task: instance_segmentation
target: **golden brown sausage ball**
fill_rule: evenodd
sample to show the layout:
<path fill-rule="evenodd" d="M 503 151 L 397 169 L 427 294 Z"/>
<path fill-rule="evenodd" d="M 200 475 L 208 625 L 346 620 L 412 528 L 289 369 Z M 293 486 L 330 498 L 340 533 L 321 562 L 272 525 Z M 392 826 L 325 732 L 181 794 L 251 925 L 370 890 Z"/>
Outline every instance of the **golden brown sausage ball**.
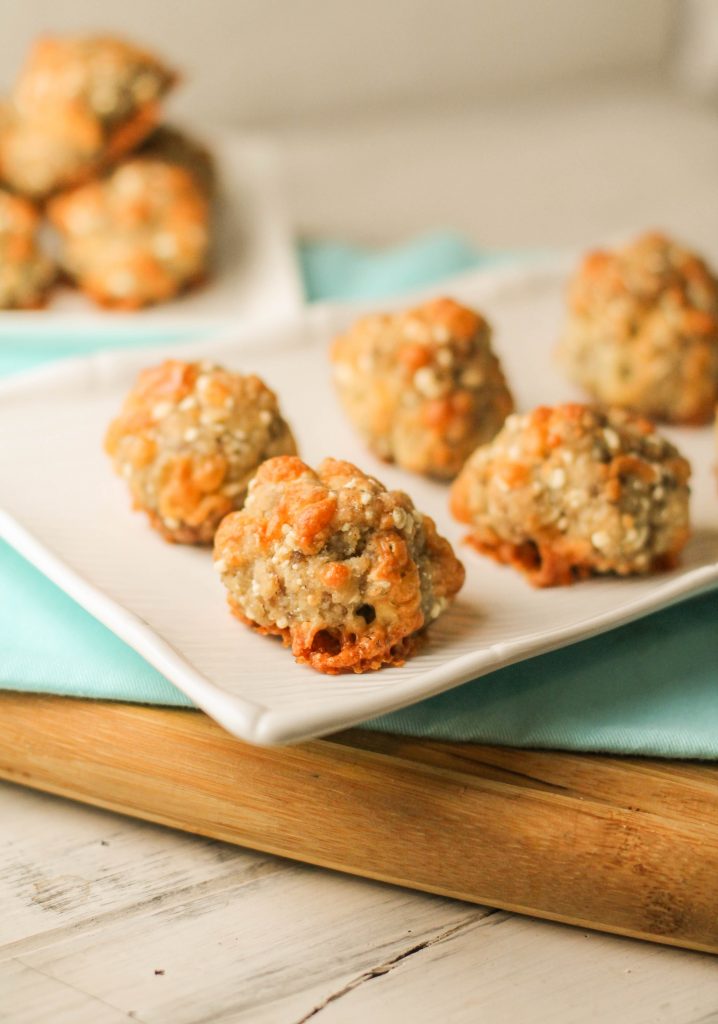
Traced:
<path fill-rule="evenodd" d="M 431 301 L 403 313 L 365 316 L 334 343 L 332 350 L 335 383 L 348 416 L 377 456 L 413 471 L 441 479 L 453 478 L 476 446 L 493 438 L 514 406 L 499 363 L 490 346 L 491 331 L 483 316 L 447 298 Z"/>
<path fill-rule="evenodd" d="M 718 396 L 718 281 L 703 260 L 660 233 L 650 233 L 617 250 L 592 252 L 585 259 L 570 283 L 568 320 L 558 353 L 570 376 L 601 403 L 628 408 L 660 421 L 698 425 L 710 421 Z"/>
<path fill-rule="evenodd" d="M 291 430 L 281 415 L 275 396 L 256 375 L 244 376 L 211 364 L 168 361 L 142 372 L 106 436 L 105 446 L 117 472 L 127 479 L 135 508 L 146 511 L 152 525 L 169 541 L 190 544 L 210 544 L 219 523 L 226 514 L 243 506 L 250 478 L 264 459 L 281 454 L 295 454 L 296 446 Z"/>
<path fill-rule="evenodd" d="M 168 300 L 205 278 L 209 244 L 209 205 L 207 197 L 193 176 L 184 168 L 146 157 L 136 157 L 121 163 L 108 176 L 60 194 L 50 201 L 48 209 L 51 221 L 60 233 L 62 245 L 60 259 L 64 271 L 87 295 L 106 308 L 131 310 Z"/>
<path fill-rule="evenodd" d="M 390 664 L 402 664 L 415 649 L 425 628 L 440 615 L 463 584 L 464 572 L 449 543 L 438 535 L 432 520 L 418 512 L 407 495 L 386 488 L 349 463 L 328 458 L 314 471 L 297 457 L 279 457 L 265 462 L 258 471 L 243 509 L 224 519 L 215 540 L 215 564 L 228 591 L 229 606 L 242 621 L 263 633 L 281 636 L 298 661 L 325 673 L 362 672 Z"/>
<path fill-rule="evenodd" d="M 159 102 L 176 80 L 176 74 L 153 55 L 121 39 L 99 36 L 95 37 L 43 37 L 35 43 L 13 91 L 0 136 L 0 176 L 15 190 L 32 197 L 41 197 L 83 181 L 134 149 L 156 126 L 160 113 Z"/>
<path fill-rule="evenodd" d="M 38 211 L 27 200 L 0 189 L 0 309 L 32 309 L 44 306 L 49 289 L 55 278 L 55 267 L 39 248 L 35 238 L 39 223 Z"/>
<path fill-rule="evenodd" d="M 567 584 L 592 574 L 644 574 L 673 567 L 689 536 L 689 463 L 644 419 L 619 409 L 603 411 L 575 403 L 550 408 L 541 406 L 528 415 L 510 417 L 495 440 L 474 453 L 453 485 L 450 505 L 456 518 L 472 527 L 467 540 L 482 553 L 520 569 L 536 587 Z"/>
<path fill-rule="evenodd" d="M 149 158 L 183 168 L 192 175 L 208 197 L 212 197 L 217 190 L 217 175 L 214 161 L 208 149 L 201 143 L 186 133 L 168 125 L 160 125 L 136 152 L 138 157 Z"/>

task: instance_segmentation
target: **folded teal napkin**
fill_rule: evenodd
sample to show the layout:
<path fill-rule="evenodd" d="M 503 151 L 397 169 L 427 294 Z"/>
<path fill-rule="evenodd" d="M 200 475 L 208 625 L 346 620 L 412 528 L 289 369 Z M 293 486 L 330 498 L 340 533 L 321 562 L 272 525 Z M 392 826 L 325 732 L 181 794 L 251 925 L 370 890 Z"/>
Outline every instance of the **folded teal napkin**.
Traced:
<path fill-rule="evenodd" d="M 520 252 L 502 251 L 479 252 L 460 236 L 443 232 L 422 236 L 405 245 L 386 250 L 372 251 L 341 243 L 299 243 L 299 255 L 306 297 L 310 302 L 322 300 L 351 301 L 379 299 L 438 283 L 442 280 L 477 267 L 496 267 L 533 259 L 539 252 L 526 250 Z"/>
<path fill-rule="evenodd" d="M 372 728 L 420 737 L 541 747 L 702 758 L 718 758 L 718 592 L 713 592 L 599 637 L 511 666 L 434 698 L 367 723 Z M 139 656 L 6 545 L 0 544 L 0 688 L 188 707 L 192 703 Z M 371 252 L 341 245 L 303 244 L 298 251 L 309 299 L 381 298 L 401 290 L 434 283 L 463 270 L 521 257 L 476 252 L 460 238 L 444 234 L 429 236 L 388 252 Z M 0 338 L 0 375 L 97 348 L 139 342 L 116 334 L 109 341 L 18 339 Z M 183 340 L 177 334 L 164 340 Z"/>

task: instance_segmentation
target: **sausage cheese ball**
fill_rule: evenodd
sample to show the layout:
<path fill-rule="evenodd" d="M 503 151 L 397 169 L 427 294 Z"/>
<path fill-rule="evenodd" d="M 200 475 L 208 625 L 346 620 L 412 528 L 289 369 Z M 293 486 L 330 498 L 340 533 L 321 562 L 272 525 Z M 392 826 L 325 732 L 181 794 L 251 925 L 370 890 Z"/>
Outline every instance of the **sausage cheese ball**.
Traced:
<path fill-rule="evenodd" d="M 702 259 L 659 233 L 651 233 L 616 251 L 600 251 L 589 254 L 570 283 L 568 323 L 558 352 L 572 379 L 602 403 L 623 406 L 658 420 L 676 423 L 699 424 L 710 422 L 718 395 L 718 282 Z"/>
<path fill-rule="evenodd" d="M 325 673 L 362 672 L 379 668 L 384 664 L 402 664 L 418 645 L 425 627 L 442 613 L 464 582 L 464 570 L 447 541 L 439 536 L 432 520 L 416 511 L 407 494 L 390 491 L 349 463 L 327 458 L 315 472 L 297 457 L 281 457 L 264 462 L 253 479 L 244 508 L 223 520 L 215 540 L 215 564 L 227 589 L 230 606 L 239 619 L 262 633 L 279 635 L 291 648 L 296 660 Z"/>
<path fill-rule="evenodd" d="M 208 197 L 212 197 L 216 191 L 217 185 L 214 161 L 206 147 L 185 133 L 166 125 L 160 125 L 137 151 L 137 156 L 148 157 L 181 167 L 190 172 Z"/>
<path fill-rule="evenodd" d="M 468 539 L 480 552 L 520 569 L 535 586 L 562 585 L 595 574 L 644 574 L 673 567 L 689 535 L 689 463 L 644 419 L 620 409 L 602 411 L 575 403 L 552 408 L 540 407 L 528 415 L 510 417 L 494 442 L 476 450 L 453 485 L 450 504 L 455 518 L 472 526 Z"/>
<path fill-rule="evenodd" d="M 490 347 L 491 330 L 481 315 L 445 297 L 399 314 L 371 315 L 363 318 L 333 344 L 334 377 L 345 411 L 376 454 L 407 469 L 442 479 L 453 478 L 476 446 L 493 438 L 514 406 L 500 366 Z"/>
<path fill-rule="evenodd" d="M 63 269 L 90 297 L 106 308 L 132 310 L 167 300 L 202 280 L 205 276 L 209 242 L 209 205 L 207 197 L 189 172 L 160 160 L 137 157 L 122 163 L 105 178 L 82 185 L 51 200 L 48 210 L 51 221 L 60 233 L 62 244 L 60 258 Z"/>
<path fill-rule="evenodd" d="M 295 454 L 296 447 L 292 432 L 280 413 L 276 397 L 256 375 L 243 376 L 211 364 L 170 360 L 142 372 L 106 436 L 105 447 L 118 473 L 127 479 L 135 508 L 146 511 L 153 526 L 171 543 L 210 544 L 221 518 L 244 504 L 250 478 L 264 459 L 283 454 Z"/>
<path fill-rule="evenodd" d="M 154 56 L 122 40 L 109 37 L 43 38 L 36 42 L 16 84 L 0 138 L 0 174 L 14 190 L 33 197 L 44 197 L 55 190 L 79 183 L 132 150 L 152 131 L 159 119 L 159 102 L 176 80 L 176 75 Z"/>
<path fill-rule="evenodd" d="M 55 277 L 54 265 L 39 249 L 35 238 L 39 222 L 38 212 L 28 201 L 0 189 L 0 309 L 28 309 L 41 307 L 45 302 L 48 291 Z"/>

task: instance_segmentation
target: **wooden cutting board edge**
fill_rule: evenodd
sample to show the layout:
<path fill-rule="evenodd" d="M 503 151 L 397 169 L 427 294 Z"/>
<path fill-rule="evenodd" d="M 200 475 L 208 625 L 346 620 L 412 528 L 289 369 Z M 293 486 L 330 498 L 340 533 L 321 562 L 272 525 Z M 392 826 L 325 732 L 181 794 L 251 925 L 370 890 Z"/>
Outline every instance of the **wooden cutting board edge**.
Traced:
<path fill-rule="evenodd" d="M 361 876 L 583 927 L 714 953 L 718 952 L 718 769 L 717 765 L 527 750 L 419 740 L 357 730 L 287 748 L 257 748 L 234 739 L 201 712 L 5 692 L 0 695 L 0 778 L 175 828 Z"/>

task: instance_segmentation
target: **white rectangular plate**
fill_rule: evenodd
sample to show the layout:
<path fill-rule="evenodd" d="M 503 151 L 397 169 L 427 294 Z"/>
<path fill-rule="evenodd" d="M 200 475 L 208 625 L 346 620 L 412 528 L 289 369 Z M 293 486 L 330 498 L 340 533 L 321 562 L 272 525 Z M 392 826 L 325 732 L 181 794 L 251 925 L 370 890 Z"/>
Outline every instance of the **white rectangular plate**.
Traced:
<path fill-rule="evenodd" d="M 357 310 L 317 306 L 282 326 L 239 331 L 232 337 L 182 348 L 182 356 L 212 357 L 240 370 L 259 372 L 278 393 L 308 463 L 329 455 L 350 459 L 392 487 L 406 489 L 452 541 L 467 566 L 467 582 L 455 606 L 432 626 L 427 646 L 404 666 L 358 676 L 329 677 L 297 665 L 278 641 L 254 634 L 231 617 L 208 551 L 167 545 L 148 527 L 143 516 L 131 512 L 123 481 L 116 480 L 101 449 L 102 434 L 139 369 L 168 351 L 108 353 L 38 371 L 0 386 L 0 534 L 230 731 L 246 740 L 263 744 L 293 741 L 337 729 L 419 700 L 500 667 L 614 627 L 718 583 L 717 495 L 713 471 L 715 456 L 711 429 L 668 431 L 694 464 L 693 514 L 695 531 L 679 570 L 645 579 L 596 579 L 565 588 L 536 591 L 511 569 L 497 566 L 461 544 L 463 530 L 447 512 L 447 488 L 381 464 L 366 452 L 339 410 L 331 388 L 327 351 L 331 337 Z M 473 274 L 441 289 L 483 309 L 495 326 L 495 340 L 521 409 L 578 397 L 553 368 L 551 354 L 562 316 L 563 268 L 545 265 L 530 271 Z"/>
<path fill-rule="evenodd" d="M 17 342 L 18 335 L 41 335 L 45 340 L 71 332 L 77 338 L 133 332 L 146 337 L 173 331 L 207 330 L 240 321 L 262 321 L 298 312 L 303 304 L 303 291 L 290 227 L 284 207 L 281 162 L 273 142 L 260 136 L 246 136 L 226 130 L 195 130 L 190 126 L 187 133 L 201 140 L 211 153 L 217 168 L 218 190 L 213 221 L 214 237 L 210 273 L 205 284 L 170 302 L 135 312 L 103 310 L 78 291 L 62 286 L 53 291 L 48 308 L 29 311 L 0 311 L 0 345 L 4 333 Z"/>

